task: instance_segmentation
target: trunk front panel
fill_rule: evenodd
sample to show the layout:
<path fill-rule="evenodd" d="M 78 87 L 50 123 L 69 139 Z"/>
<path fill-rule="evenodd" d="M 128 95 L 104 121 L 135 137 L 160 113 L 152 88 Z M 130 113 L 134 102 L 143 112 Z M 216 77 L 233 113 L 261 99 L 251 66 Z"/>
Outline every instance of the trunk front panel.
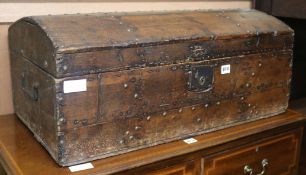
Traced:
<path fill-rule="evenodd" d="M 111 122 L 121 119 L 132 118 L 141 118 L 150 115 L 167 115 L 167 111 L 184 107 L 196 105 L 209 105 L 218 103 L 224 100 L 229 100 L 235 98 L 243 98 L 248 95 L 255 93 L 260 93 L 275 88 L 289 88 L 288 84 L 290 81 L 291 75 L 290 70 L 291 52 L 286 51 L 277 53 L 266 53 L 216 59 L 210 61 L 194 62 L 188 63 L 145 68 L 140 69 L 105 73 L 63 79 L 66 81 L 77 79 L 87 79 L 87 92 L 65 93 L 58 93 L 62 96 L 61 111 L 66 121 L 62 128 L 63 130 L 100 123 Z M 200 91 L 194 90 L 189 90 L 190 76 L 194 75 L 191 71 L 200 66 L 209 66 L 213 73 L 204 76 L 211 76 L 212 80 L 211 87 Z M 221 67 L 225 65 L 230 65 L 230 73 L 226 74 L 221 74 Z M 279 95 L 285 97 L 288 93 Z"/>

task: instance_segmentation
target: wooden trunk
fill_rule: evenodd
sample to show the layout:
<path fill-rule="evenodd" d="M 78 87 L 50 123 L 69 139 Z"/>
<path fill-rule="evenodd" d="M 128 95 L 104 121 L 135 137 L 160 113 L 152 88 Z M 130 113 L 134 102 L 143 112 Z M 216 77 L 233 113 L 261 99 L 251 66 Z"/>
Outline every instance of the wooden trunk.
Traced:
<path fill-rule="evenodd" d="M 195 11 L 116 14 L 95 14 L 25 17 L 10 26 L 9 33 L 15 111 L 19 117 L 48 151 L 58 164 L 65 166 L 111 156 L 192 136 L 275 115 L 285 111 L 288 103 L 292 61 L 293 31 L 287 26 L 275 18 L 254 10 L 233 10 L 229 11 Z"/>

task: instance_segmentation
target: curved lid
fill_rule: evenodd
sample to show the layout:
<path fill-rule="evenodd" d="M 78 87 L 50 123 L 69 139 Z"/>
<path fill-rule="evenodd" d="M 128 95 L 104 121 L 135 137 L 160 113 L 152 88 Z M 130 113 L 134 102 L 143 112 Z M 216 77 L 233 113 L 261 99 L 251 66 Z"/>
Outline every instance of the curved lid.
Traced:
<path fill-rule="evenodd" d="M 288 26 L 275 18 L 264 13 L 253 10 L 232 10 L 228 11 L 196 11 L 162 12 L 132 13 L 125 14 L 123 13 L 107 14 L 100 13 L 90 14 L 64 15 L 48 16 L 36 16 L 23 18 L 15 23 L 10 28 L 10 41 L 14 40 L 19 42 L 18 46 L 11 45 L 12 50 L 23 50 L 23 55 L 31 60 L 36 64 L 45 69 L 42 59 L 59 60 L 66 54 L 71 54 L 85 52 L 92 52 L 116 48 L 139 47 L 181 42 L 188 40 L 201 40 L 201 41 L 230 39 L 239 38 L 244 38 L 266 34 L 280 35 L 294 32 Z M 56 76 L 61 76 L 57 69 L 59 65 L 55 62 L 55 66 L 50 66 L 46 70 Z M 31 43 L 31 48 L 25 45 Z M 41 50 L 46 51 L 41 53 L 36 50 Z"/>

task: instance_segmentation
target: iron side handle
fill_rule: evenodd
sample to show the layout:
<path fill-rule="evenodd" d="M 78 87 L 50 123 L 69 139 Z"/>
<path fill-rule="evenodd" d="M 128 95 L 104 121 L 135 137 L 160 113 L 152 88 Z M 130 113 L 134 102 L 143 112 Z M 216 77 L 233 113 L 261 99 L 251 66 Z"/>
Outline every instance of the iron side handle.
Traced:
<path fill-rule="evenodd" d="M 21 77 L 21 81 L 22 89 L 25 93 L 26 94 L 34 101 L 38 101 L 38 84 L 37 82 L 33 83 L 31 87 L 27 86 L 27 83 L 25 77 L 25 72 L 22 72 Z"/>

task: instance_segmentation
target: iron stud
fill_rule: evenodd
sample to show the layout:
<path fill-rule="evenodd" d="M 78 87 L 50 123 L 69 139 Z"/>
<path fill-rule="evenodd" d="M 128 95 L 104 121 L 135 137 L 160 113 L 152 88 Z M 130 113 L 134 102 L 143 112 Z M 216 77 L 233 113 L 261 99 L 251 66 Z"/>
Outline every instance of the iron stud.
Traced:
<path fill-rule="evenodd" d="M 146 119 L 149 121 L 151 119 L 150 115 L 149 117 L 148 115 Z"/>
<path fill-rule="evenodd" d="M 138 94 L 136 92 L 134 95 L 134 98 L 138 98 Z"/>
<path fill-rule="evenodd" d="M 124 86 L 124 88 L 127 88 L 128 86 L 129 85 L 125 83 Z"/>

